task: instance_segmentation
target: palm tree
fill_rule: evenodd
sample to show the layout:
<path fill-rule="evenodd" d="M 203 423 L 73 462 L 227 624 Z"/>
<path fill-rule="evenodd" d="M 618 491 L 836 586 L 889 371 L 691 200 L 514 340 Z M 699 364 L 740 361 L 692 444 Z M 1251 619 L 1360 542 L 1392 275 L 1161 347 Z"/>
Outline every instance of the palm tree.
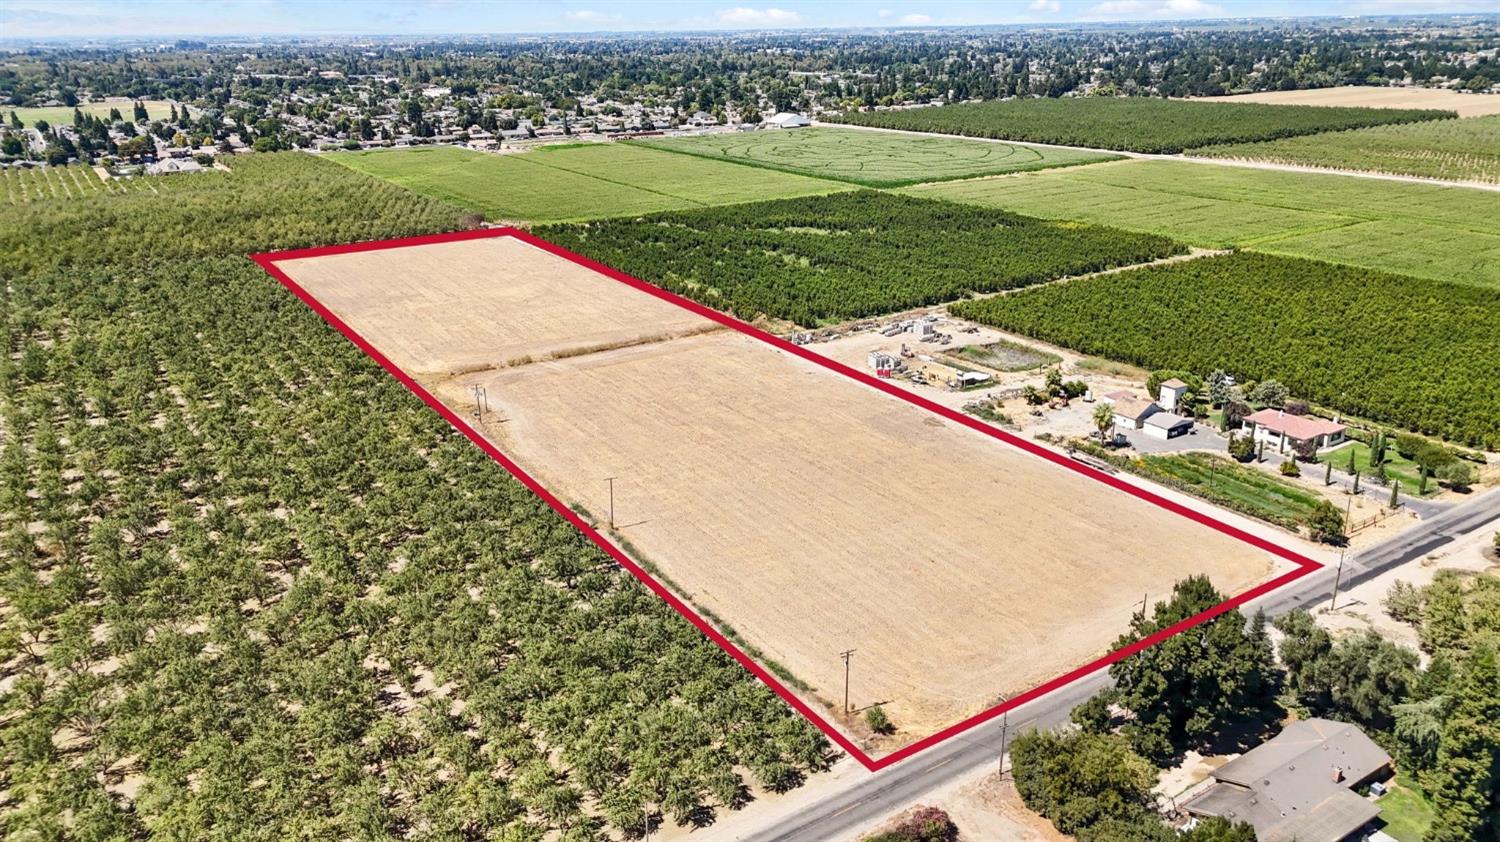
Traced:
<path fill-rule="evenodd" d="M 1107 433 L 1114 423 L 1115 414 L 1112 405 L 1105 403 L 1100 403 L 1095 408 L 1092 415 L 1092 419 L 1099 432 L 1101 444 L 1105 443 Z"/>

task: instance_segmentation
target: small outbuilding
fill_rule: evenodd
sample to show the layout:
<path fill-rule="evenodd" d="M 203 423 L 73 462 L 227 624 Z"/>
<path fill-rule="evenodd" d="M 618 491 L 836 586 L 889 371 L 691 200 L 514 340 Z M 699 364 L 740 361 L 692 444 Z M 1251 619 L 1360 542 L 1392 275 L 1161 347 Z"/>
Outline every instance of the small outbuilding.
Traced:
<path fill-rule="evenodd" d="M 1123 397 L 1113 400 L 1115 430 L 1123 432 L 1142 429 L 1146 420 L 1162 410 L 1156 403 L 1146 401 L 1133 397 Z"/>
<path fill-rule="evenodd" d="M 786 129 L 811 126 L 811 121 L 803 115 L 789 112 L 780 112 L 765 121 L 764 128 L 777 129 Z"/>
<path fill-rule="evenodd" d="M 1173 378 L 1160 383 L 1157 402 L 1164 410 L 1171 412 L 1175 410 L 1188 388 L 1187 384 L 1179 379 Z"/>
<path fill-rule="evenodd" d="M 1164 410 L 1148 415 L 1142 423 L 1141 430 L 1149 437 L 1162 440 L 1166 440 L 1190 434 L 1195 423 L 1190 419 Z"/>

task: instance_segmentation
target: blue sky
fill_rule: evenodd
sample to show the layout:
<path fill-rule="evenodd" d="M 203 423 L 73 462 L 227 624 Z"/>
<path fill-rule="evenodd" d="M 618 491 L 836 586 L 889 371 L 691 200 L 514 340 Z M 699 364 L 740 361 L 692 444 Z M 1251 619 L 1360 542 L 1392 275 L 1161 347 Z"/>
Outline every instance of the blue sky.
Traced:
<path fill-rule="evenodd" d="M 659 0 L 316 0 L 133 0 L 127 3 L 92 0 L 0 0 L 0 38 L 32 38 L 167 35 L 234 35 L 431 34 L 778 29 L 830 27 L 897 27 L 1094 21 L 1126 21 L 1293 15 L 1350 15 L 1497 11 L 1495 0 L 1197 0 L 1011 0 L 1007 2 L 977 2 L 970 0 Z"/>

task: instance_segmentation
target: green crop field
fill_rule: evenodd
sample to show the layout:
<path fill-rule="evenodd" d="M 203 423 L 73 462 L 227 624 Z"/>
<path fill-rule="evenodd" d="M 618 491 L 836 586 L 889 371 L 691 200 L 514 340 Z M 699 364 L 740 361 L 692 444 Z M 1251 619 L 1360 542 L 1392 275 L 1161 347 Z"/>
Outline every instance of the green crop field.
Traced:
<path fill-rule="evenodd" d="M 1191 150 L 1188 154 L 1331 168 L 1500 184 L 1500 115 L 1463 119 L 1392 125 L 1255 143 L 1214 146 Z"/>
<path fill-rule="evenodd" d="M 1205 248 L 1240 247 L 1472 285 L 1500 287 L 1500 194 L 1491 191 L 1324 174 L 1288 172 L 1177 161 L 1133 160 L 1012 177 L 949 182 L 903 188 L 908 194 L 983 205 L 1046 218 L 1079 220 L 1169 236 Z"/>
<path fill-rule="evenodd" d="M 973 293 L 1016 288 L 1061 277 L 1153 260 L 1185 251 L 1172 240 L 1097 226 L 1053 223 L 987 209 L 864 190 L 847 193 L 663 214 L 646 218 L 551 226 L 536 230 L 539 236 L 621 270 L 748 319 L 766 315 L 811 325 L 954 300 Z"/>
<path fill-rule="evenodd" d="M 39 120 L 44 120 L 53 125 L 60 124 L 72 124 L 74 107 L 69 106 L 21 107 L 7 107 L 0 107 L 0 115 L 8 122 L 12 111 L 29 129 Z M 112 109 L 117 109 L 126 120 L 132 119 L 134 100 L 125 102 L 105 102 L 81 103 L 76 107 L 87 115 L 107 118 Z M 151 119 L 163 119 L 168 117 L 172 104 L 161 100 L 141 100 Z"/>
<path fill-rule="evenodd" d="M 1500 291 L 1452 285 L 1367 270 L 1255 253 L 1237 253 L 1081 280 L 954 305 L 954 314 L 1082 351 L 1154 369 L 1170 368 L 1205 373 L 1221 368 L 1244 380 L 1278 379 L 1296 395 L 1354 415 L 1474 445 L 1500 448 L 1500 391 L 1488 386 L 1500 381 Z"/>
<path fill-rule="evenodd" d="M 495 155 L 446 146 L 331 154 L 329 158 L 356 170 L 399 184 L 418 193 L 444 199 L 483 213 L 488 219 L 515 221 L 558 221 L 632 215 L 721 204 L 827 193 L 847 188 L 826 181 L 767 170 L 755 170 L 721 162 L 687 157 L 638 147 L 613 144 L 573 144 L 518 154 Z"/>
<path fill-rule="evenodd" d="M 1110 154 L 954 138 L 904 136 L 888 133 L 818 127 L 781 131 L 740 132 L 637 142 L 653 148 L 877 187 L 891 187 L 924 182 L 1052 168 L 1114 159 Z"/>
<path fill-rule="evenodd" d="M 1453 112 L 1430 110 L 1290 106 L 1136 98 L 1087 97 L 1054 99 L 1018 99 L 883 112 L 857 112 L 836 116 L 830 120 L 866 126 L 1151 153 L 1178 153 L 1188 148 L 1221 143 L 1249 142 L 1392 123 L 1403 123 L 1457 116 Z"/>

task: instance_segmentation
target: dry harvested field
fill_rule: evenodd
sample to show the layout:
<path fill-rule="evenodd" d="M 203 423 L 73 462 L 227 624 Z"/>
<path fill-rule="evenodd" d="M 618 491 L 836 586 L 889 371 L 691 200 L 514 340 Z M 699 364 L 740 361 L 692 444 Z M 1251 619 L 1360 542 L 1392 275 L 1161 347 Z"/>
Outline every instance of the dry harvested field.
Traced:
<path fill-rule="evenodd" d="M 699 316 L 508 237 L 502 237 L 281 261 L 277 264 L 402 368 L 419 379 L 633 343 L 703 329 L 708 323 Z"/>
<path fill-rule="evenodd" d="M 1274 91 L 1216 97 L 1198 98 L 1194 101 L 1319 106 L 1451 110 L 1464 117 L 1500 114 L 1500 96 L 1462 93 L 1450 90 L 1425 88 L 1391 88 L 1356 86 L 1286 91 Z"/>
<path fill-rule="evenodd" d="M 1284 568 L 1270 554 L 747 336 L 507 237 L 281 262 L 279 268 L 450 405 L 467 410 L 471 385 L 485 385 L 492 408 L 482 432 L 559 497 L 606 520 L 609 504 L 605 478 L 614 476 L 616 535 L 696 606 L 709 611 L 830 703 L 842 696 L 841 649 L 856 649 L 850 700 L 859 707 L 882 702 L 901 731 L 899 742 L 910 742 L 1107 653 L 1143 592 L 1162 594 L 1180 577 L 1203 572 L 1224 592 L 1242 592 Z M 559 354 L 557 350 L 602 345 L 609 350 Z M 475 368 L 488 346 L 495 368 Z M 552 357 L 519 366 L 514 359 Z"/>

